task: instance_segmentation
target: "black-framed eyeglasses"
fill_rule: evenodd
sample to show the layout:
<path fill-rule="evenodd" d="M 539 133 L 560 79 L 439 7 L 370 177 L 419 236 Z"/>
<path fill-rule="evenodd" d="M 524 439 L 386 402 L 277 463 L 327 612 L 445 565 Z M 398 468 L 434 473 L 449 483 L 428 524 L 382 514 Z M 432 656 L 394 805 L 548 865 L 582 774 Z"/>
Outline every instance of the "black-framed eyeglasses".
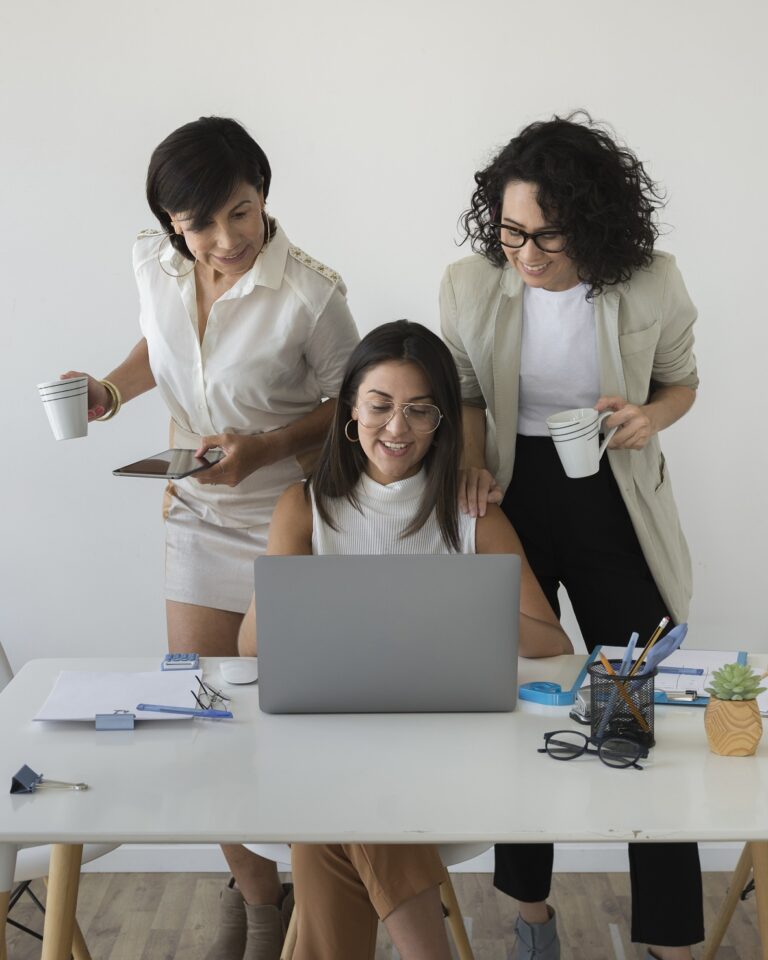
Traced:
<path fill-rule="evenodd" d="M 572 730 L 560 730 L 543 734 L 545 747 L 537 749 L 539 753 L 546 753 L 554 759 L 562 761 L 572 760 L 584 754 L 597 755 L 601 761 L 609 767 L 618 768 L 633 767 L 640 770 L 644 768 L 636 761 L 647 756 L 649 752 L 639 742 L 629 737 L 610 737 L 600 740 L 591 737 L 580 731 Z M 590 744 L 597 748 L 590 748 Z"/>
<path fill-rule="evenodd" d="M 358 414 L 359 422 L 365 427 L 373 429 L 379 429 L 391 421 L 397 409 L 401 409 L 408 424 L 415 433 L 429 434 L 435 431 L 439 425 L 443 416 L 439 408 L 435 404 L 419 403 L 407 403 L 403 404 L 384 400 L 363 400 L 356 407 Z"/>
<path fill-rule="evenodd" d="M 226 709 L 226 705 L 230 700 L 230 698 L 209 684 L 204 682 L 199 677 L 195 677 L 198 684 L 198 691 L 190 691 L 195 700 L 200 708 L 204 710 L 221 708 Z"/>
<path fill-rule="evenodd" d="M 522 248 L 529 240 L 533 242 L 537 248 L 544 252 L 558 253 L 564 250 L 567 244 L 567 237 L 559 231 L 550 229 L 537 231 L 529 233 L 519 228 L 500 223 L 491 223 L 490 225 L 496 237 L 503 246 L 515 249 Z"/>

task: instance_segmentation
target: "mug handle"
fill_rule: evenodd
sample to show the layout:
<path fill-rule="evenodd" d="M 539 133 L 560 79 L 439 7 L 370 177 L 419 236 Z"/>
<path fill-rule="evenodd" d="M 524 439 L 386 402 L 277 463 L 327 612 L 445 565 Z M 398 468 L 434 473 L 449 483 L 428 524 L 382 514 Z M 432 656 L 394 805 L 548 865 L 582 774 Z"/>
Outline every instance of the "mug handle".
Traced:
<path fill-rule="evenodd" d="M 598 456 L 598 460 L 602 458 L 606 448 L 611 439 L 616 432 L 618 428 L 614 426 L 605 437 L 599 448 Z M 599 415 L 598 420 L 598 425 L 602 424 L 603 420 L 611 415 L 616 411 L 608 410 Z"/>

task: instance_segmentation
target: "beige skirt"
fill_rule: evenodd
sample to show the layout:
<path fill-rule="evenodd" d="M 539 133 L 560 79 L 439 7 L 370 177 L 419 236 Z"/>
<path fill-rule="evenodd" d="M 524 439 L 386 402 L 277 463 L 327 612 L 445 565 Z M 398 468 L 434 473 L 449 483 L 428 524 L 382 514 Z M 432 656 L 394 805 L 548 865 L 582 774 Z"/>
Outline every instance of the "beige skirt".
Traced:
<path fill-rule="evenodd" d="M 254 559 L 265 552 L 269 527 L 268 523 L 248 528 L 233 528 L 214 525 L 193 515 L 176 496 L 170 496 L 167 501 L 166 522 L 165 595 L 168 600 L 241 613 L 245 613 L 250 603 L 254 588 Z"/>

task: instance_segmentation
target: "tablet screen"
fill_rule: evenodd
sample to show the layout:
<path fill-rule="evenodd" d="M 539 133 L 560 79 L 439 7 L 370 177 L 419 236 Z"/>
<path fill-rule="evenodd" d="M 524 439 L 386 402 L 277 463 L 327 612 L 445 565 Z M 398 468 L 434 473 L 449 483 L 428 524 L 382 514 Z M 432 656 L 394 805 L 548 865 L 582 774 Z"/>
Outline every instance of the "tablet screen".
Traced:
<path fill-rule="evenodd" d="M 195 450 L 181 449 L 170 449 L 112 471 L 115 476 L 153 477 L 169 479 L 178 479 L 208 468 L 219 461 L 224 455 L 223 451 L 218 449 L 208 450 L 203 458 L 195 458 Z"/>

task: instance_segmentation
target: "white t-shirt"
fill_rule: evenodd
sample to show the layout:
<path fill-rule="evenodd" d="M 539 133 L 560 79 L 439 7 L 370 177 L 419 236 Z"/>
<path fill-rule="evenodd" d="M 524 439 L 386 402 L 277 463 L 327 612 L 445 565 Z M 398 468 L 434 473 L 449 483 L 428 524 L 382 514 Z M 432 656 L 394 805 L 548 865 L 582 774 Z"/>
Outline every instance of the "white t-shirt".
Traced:
<path fill-rule="evenodd" d="M 454 553 L 442 536 L 434 510 L 420 530 L 405 537 L 400 536 L 418 510 L 426 483 L 426 475 L 423 469 L 415 476 L 383 485 L 363 473 L 354 491 L 360 510 L 343 497 L 326 500 L 328 511 L 337 529 L 328 525 L 318 513 L 313 492 L 311 497 L 313 520 L 312 548 L 315 555 L 332 554 L 338 555 L 395 554 L 425 555 Z M 459 553 L 475 554 L 476 519 L 459 511 Z"/>
<path fill-rule="evenodd" d="M 549 436 L 545 420 L 554 413 L 581 407 L 593 407 L 600 395 L 598 357 L 593 304 L 586 300 L 587 287 L 584 283 L 568 290 L 556 292 L 525 286 L 523 298 L 523 325 L 519 393 L 518 433 L 528 436 Z"/>
<path fill-rule="evenodd" d="M 258 256 L 252 268 L 212 305 L 201 345 L 199 338 L 194 274 L 190 264 L 156 231 L 140 237 L 134 245 L 133 263 L 140 296 L 140 325 L 149 347 L 149 361 L 156 383 L 173 419 L 173 446 L 194 449 L 200 436 L 222 433 L 255 434 L 283 427 L 313 410 L 324 397 L 336 397 L 349 356 L 360 339 L 346 302 L 346 289 L 339 275 L 293 246 L 278 225 L 274 236 Z M 191 478 L 174 482 L 179 499 L 199 518 L 224 527 L 252 527 L 268 521 L 277 498 L 286 487 L 303 476 L 295 457 L 256 470 L 235 487 L 200 485 Z"/>

